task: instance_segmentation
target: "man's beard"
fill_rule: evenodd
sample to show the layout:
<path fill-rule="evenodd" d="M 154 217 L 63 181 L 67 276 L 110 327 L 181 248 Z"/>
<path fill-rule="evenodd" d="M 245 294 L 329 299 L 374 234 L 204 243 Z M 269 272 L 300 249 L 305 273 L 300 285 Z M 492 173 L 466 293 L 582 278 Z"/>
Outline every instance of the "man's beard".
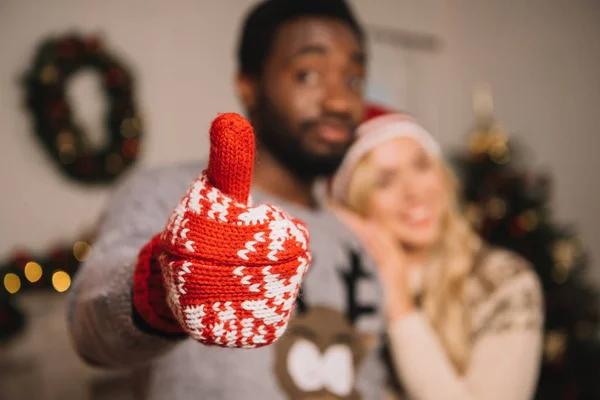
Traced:
<path fill-rule="evenodd" d="M 253 114 L 253 119 L 256 125 L 257 139 L 260 145 L 265 149 L 285 167 L 301 180 L 306 181 L 333 175 L 343 160 L 347 148 L 339 154 L 316 154 L 305 148 L 301 137 L 316 125 L 317 121 L 313 120 L 301 122 L 297 133 L 271 102 L 263 96 Z M 331 115 L 347 124 L 353 132 L 356 126 L 347 115 Z"/>

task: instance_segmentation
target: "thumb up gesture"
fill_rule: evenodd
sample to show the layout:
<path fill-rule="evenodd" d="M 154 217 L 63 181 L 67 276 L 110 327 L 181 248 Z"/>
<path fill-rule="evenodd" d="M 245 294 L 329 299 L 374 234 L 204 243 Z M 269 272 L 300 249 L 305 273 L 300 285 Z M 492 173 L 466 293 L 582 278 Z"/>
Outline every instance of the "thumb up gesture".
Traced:
<path fill-rule="evenodd" d="M 210 129 L 210 152 L 208 168 L 194 182 L 175 208 L 163 232 L 153 239 L 152 249 L 146 252 L 160 268 L 166 303 L 182 330 L 202 344 L 239 348 L 253 348 L 268 345 L 282 335 L 286 328 L 298 294 L 301 282 L 310 262 L 308 231 L 303 223 L 290 217 L 285 211 L 268 204 L 251 205 L 249 200 L 255 148 L 253 129 L 244 118 L 236 114 L 220 114 L 213 122 Z"/>

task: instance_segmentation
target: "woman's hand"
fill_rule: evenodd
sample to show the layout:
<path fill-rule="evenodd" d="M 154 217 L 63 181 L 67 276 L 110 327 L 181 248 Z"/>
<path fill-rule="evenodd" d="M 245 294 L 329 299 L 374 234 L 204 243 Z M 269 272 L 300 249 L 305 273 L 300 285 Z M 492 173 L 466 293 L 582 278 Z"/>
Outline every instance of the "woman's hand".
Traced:
<path fill-rule="evenodd" d="M 412 311 L 414 306 L 408 283 L 406 259 L 401 247 L 386 230 L 383 226 L 372 221 L 366 220 L 357 214 L 338 204 L 330 204 L 333 211 L 356 235 L 376 262 L 384 289 L 386 299 L 388 319 L 393 321 Z"/>

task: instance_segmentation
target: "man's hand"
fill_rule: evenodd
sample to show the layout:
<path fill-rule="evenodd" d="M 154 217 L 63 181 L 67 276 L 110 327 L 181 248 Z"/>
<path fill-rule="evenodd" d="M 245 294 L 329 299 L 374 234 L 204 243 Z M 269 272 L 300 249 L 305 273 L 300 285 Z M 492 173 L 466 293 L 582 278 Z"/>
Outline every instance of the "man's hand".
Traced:
<path fill-rule="evenodd" d="M 310 262 L 308 231 L 304 224 L 277 207 L 265 204 L 253 206 L 248 204 L 254 159 L 254 133 L 249 123 L 238 114 L 222 114 L 213 121 L 210 131 L 211 148 L 208 168 L 191 186 L 174 210 L 162 234 L 155 239 L 155 249 L 162 272 L 166 302 L 182 329 L 195 339 L 205 344 L 225 347 L 250 348 L 268 345 L 282 335 L 286 328 L 298 294 L 301 282 Z"/>

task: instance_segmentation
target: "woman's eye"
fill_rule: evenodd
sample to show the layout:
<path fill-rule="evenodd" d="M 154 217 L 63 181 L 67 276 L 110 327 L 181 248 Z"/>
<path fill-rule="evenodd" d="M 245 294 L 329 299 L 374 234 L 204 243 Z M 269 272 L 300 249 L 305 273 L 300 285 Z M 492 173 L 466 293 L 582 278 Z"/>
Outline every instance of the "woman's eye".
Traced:
<path fill-rule="evenodd" d="M 430 169 L 432 164 L 430 158 L 426 156 L 421 156 L 416 160 L 415 164 L 416 170 L 424 172 Z"/>
<path fill-rule="evenodd" d="M 296 73 L 296 78 L 297 82 L 298 82 L 305 85 L 313 86 L 317 86 L 320 82 L 320 74 L 315 70 L 301 70 Z"/>
<path fill-rule="evenodd" d="M 388 174 L 382 174 L 376 179 L 375 184 L 376 188 L 381 189 L 387 188 L 392 182 L 392 176 Z"/>

